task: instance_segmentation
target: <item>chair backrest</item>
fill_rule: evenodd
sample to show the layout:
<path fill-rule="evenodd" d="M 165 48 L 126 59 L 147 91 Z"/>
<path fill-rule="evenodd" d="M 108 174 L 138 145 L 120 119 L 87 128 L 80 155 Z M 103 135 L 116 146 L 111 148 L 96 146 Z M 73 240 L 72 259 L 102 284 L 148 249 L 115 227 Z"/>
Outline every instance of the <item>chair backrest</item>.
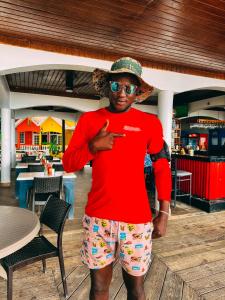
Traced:
<path fill-rule="evenodd" d="M 55 171 L 64 171 L 63 165 L 61 164 L 53 164 L 53 169 L 54 167 Z"/>
<path fill-rule="evenodd" d="M 53 156 L 49 155 L 46 155 L 46 160 L 51 161 L 53 161 Z"/>
<path fill-rule="evenodd" d="M 175 175 L 176 177 L 177 171 L 177 159 L 175 157 L 171 157 L 171 159 L 170 166 L 172 175 Z"/>
<path fill-rule="evenodd" d="M 49 193 L 60 192 L 62 188 L 62 176 L 55 176 L 51 177 L 34 177 L 33 189 L 34 193 Z"/>
<path fill-rule="evenodd" d="M 42 165 L 28 165 L 28 171 L 31 172 L 44 172 L 44 166 Z"/>
<path fill-rule="evenodd" d="M 67 203 L 59 198 L 53 196 L 49 196 L 49 197 L 41 214 L 40 219 L 41 224 L 45 224 L 46 225 L 58 234 L 61 234 L 63 230 L 64 225 L 70 209 L 71 205 Z"/>
<path fill-rule="evenodd" d="M 36 156 L 23 156 L 21 161 L 24 162 L 34 162 L 36 160 Z"/>

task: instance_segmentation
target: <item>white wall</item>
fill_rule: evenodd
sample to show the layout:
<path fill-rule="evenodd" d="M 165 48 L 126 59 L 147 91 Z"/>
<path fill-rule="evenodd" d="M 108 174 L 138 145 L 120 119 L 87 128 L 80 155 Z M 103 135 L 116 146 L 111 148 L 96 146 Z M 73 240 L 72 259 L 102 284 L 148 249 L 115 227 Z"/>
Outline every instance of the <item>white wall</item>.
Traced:
<path fill-rule="evenodd" d="M 68 55 L 20 47 L 2 44 L 0 44 L 0 55 L 1 59 L 0 70 L 0 75 L 9 73 L 32 70 L 42 69 L 57 68 L 81 70 L 92 70 L 97 67 L 99 68 L 110 69 L 112 62 L 110 61 L 89 58 L 85 57 Z M 176 93 L 195 89 L 206 88 L 215 88 L 219 90 L 225 90 L 225 80 L 204 77 L 200 76 L 188 75 L 174 72 L 148 68 L 144 67 L 143 70 L 143 79 L 145 80 L 159 90 L 170 90 Z"/>
<path fill-rule="evenodd" d="M 17 109 L 33 107 L 38 106 L 58 106 L 71 108 L 82 112 L 91 111 L 97 109 L 100 101 L 96 100 L 84 99 L 67 97 L 63 97 L 47 95 L 32 94 L 11 92 L 10 95 L 10 107 L 13 109 Z"/>
<path fill-rule="evenodd" d="M 49 111 L 45 111 L 28 109 L 17 109 L 19 110 L 15 110 L 14 113 L 15 119 L 23 119 L 29 117 L 37 117 L 48 116 L 55 117 L 61 119 L 75 121 L 78 119 L 81 113 L 77 112 L 78 113 L 73 113 Z"/>

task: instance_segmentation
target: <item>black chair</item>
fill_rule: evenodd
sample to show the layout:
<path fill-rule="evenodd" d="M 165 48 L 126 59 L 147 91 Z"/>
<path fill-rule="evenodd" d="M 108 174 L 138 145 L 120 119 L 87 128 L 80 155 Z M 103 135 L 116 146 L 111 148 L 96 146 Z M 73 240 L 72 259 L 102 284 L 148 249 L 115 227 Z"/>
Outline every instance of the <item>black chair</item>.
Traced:
<path fill-rule="evenodd" d="M 32 210 L 35 211 L 35 205 L 38 205 L 43 206 L 50 195 L 57 197 L 61 198 L 60 197 L 62 194 L 62 176 L 55 176 L 51 177 L 34 177 L 33 187 L 30 189 L 29 194 L 29 202 L 32 201 Z"/>
<path fill-rule="evenodd" d="M 31 172 L 44 172 L 44 166 L 42 165 L 29 165 L 28 163 L 28 171 Z"/>
<path fill-rule="evenodd" d="M 24 155 L 26 156 L 22 156 L 21 162 L 27 163 L 36 161 L 36 156 L 30 156 Z"/>
<path fill-rule="evenodd" d="M 59 261 L 60 268 L 64 292 L 64 296 L 67 297 L 68 293 L 65 272 L 63 256 L 62 243 L 62 239 L 63 231 L 66 219 L 68 215 L 71 205 L 60 199 L 52 196 L 50 196 L 47 201 L 43 211 L 40 217 L 40 223 L 45 225 L 57 233 L 57 246 L 53 245 L 43 234 L 41 229 L 39 235 L 39 236 L 34 238 L 32 241 L 19 250 L 0 260 L 2 266 L 7 274 L 7 300 L 12 300 L 12 296 L 13 292 L 12 288 L 13 280 L 13 272 L 18 269 L 38 261 L 42 260 L 43 267 L 43 271 L 45 274 L 46 267 L 46 263 L 45 259 L 52 257 L 58 257 Z"/>
<path fill-rule="evenodd" d="M 46 158 L 46 160 L 51 161 L 53 161 L 53 156 L 49 155 L 45 156 Z"/>
<path fill-rule="evenodd" d="M 171 167 L 172 183 L 172 196 L 174 208 L 176 207 L 177 190 L 177 162 L 176 158 L 172 157 L 171 156 L 170 169 Z"/>
<path fill-rule="evenodd" d="M 64 171 L 63 165 L 61 164 L 53 164 L 53 169 L 54 167 L 55 171 Z"/>

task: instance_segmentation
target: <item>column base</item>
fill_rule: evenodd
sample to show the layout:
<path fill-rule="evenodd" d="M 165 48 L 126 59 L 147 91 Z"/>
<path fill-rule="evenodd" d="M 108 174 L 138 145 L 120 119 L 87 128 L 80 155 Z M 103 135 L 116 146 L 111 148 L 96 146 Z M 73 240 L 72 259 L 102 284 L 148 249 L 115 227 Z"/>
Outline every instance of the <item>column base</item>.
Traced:
<path fill-rule="evenodd" d="M 0 182 L 0 187 L 5 188 L 7 188 L 11 186 L 11 182 Z"/>

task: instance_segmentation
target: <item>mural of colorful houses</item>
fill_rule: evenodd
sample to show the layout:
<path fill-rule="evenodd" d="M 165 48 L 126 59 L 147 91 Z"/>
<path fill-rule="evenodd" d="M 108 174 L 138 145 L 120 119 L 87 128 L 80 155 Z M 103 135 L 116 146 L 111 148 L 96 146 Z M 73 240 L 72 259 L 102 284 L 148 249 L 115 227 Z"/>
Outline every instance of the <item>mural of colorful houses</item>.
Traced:
<path fill-rule="evenodd" d="M 35 150 L 41 149 L 46 150 L 49 146 L 53 144 L 58 146 L 58 149 L 61 149 L 62 143 L 62 122 L 60 119 L 53 117 L 34 117 L 30 118 L 22 119 L 16 121 L 16 149 L 28 150 L 32 149 Z M 65 120 L 65 145 L 68 145 L 73 133 L 76 123 L 72 121 Z"/>

